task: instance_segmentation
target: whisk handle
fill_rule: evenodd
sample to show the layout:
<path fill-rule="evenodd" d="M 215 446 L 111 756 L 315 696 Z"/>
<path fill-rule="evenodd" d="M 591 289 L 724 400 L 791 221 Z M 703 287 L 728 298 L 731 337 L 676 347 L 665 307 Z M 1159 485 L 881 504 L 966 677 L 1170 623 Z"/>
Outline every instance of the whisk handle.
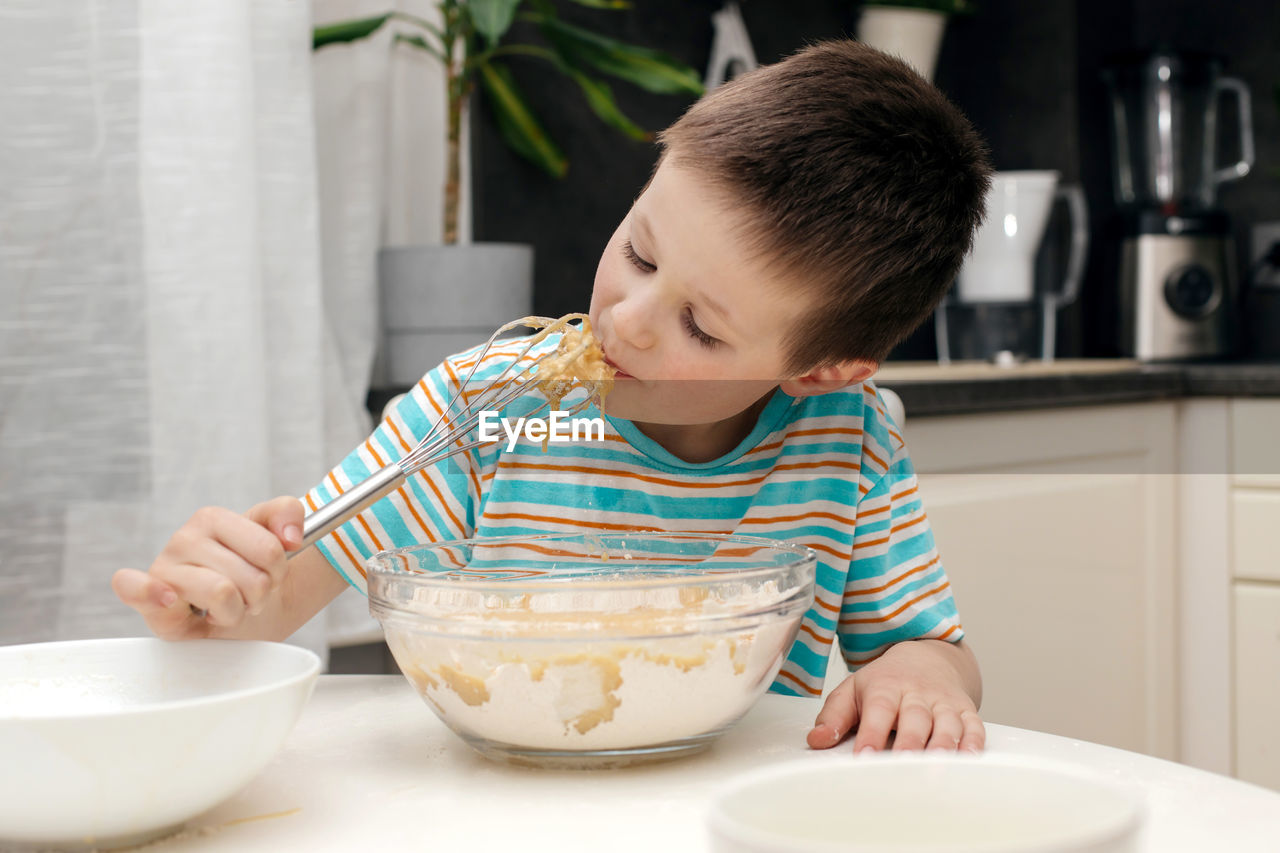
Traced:
<path fill-rule="evenodd" d="M 295 550 L 290 552 L 289 556 L 299 553 L 396 488 L 405 480 L 406 474 L 397 464 L 393 463 L 376 472 L 360 483 L 307 516 L 304 522 L 302 544 Z"/>

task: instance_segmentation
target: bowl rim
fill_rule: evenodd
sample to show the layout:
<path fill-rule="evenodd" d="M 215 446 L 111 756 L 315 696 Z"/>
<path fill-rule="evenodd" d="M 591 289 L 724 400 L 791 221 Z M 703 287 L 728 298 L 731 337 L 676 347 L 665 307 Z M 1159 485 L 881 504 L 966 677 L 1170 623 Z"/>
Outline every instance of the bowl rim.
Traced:
<path fill-rule="evenodd" d="M 306 667 L 298 672 L 270 683 L 179 699 L 165 700 L 127 707 L 52 714 L 48 713 L 11 713 L 0 710 L 0 724 L 12 722 L 42 722 L 81 721 L 132 716 L 226 703 L 292 687 L 317 677 L 321 668 L 321 660 L 316 653 L 306 648 L 282 642 L 225 638 L 205 638 L 177 641 L 169 641 L 154 637 L 121 637 L 117 638 L 83 639 L 0 646 L 0 656 L 20 654 L 23 650 L 39 649 L 52 652 L 59 649 L 112 646 L 146 646 L 169 645 L 191 646 L 213 644 L 249 644 L 273 649 L 272 653 L 291 655 L 308 662 Z"/>
<path fill-rule="evenodd" d="M 477 543 L 532 542 L 575 539 L 635 537 L 639 538 L 684 539 L 746 545 L 790 553 L 797 558 L 784 564 L 716 573 L 691 572 L 664 577 L 640 576 L 626 581 L 615 576 L 564 583 L 558 590 L 587 589 L 607 585 L 611 591 L 641 590 L 659 586 L 667 587 L 705 584 L 710 577 L 718 576 L 726 580 L 748 580 L 760 575 L 774 574 L 781 569 L 812 568 L 816 574 L 817 553 L 810 547 L 772 539 L 734 533 L 730 534 L 647 530 L 579 533 L 570 531 L 550 533 L 471 537 L 409 546 L 379 551 L 365 561 L 366 576 L 407 581 L 421 586 L 465 590 L 469 592 L 494 592 L 511 593 L 519 591 L 526 578 L 490 579 L 442 579 L 441 575 L 405 570 L 390 564 L 390 559 L 414 552 L 455 547 L 468 547 Z M 544 591 L 545 584 L 527 584 Z"/>
<path fill-rule="evenodd" d="M 874 849 L 858 843 L 856 837 L 837 842 L 818 840 L 803 842 L 790 836 L 750 826 L 730 816 L 725 809 L 726 800 L 740 791 L 763 784 L 774 786 L 785 785 L 793 776 L 838 768 L 868 769 L 909 764 L 932 766 L 943 762 L 971 766 L 994 766 L 1050 772 L 1105 789 L 1128 804 L 1122 814 L 1110 821 L 1082 830 L 1076 827 L 1071 836 L 1044 845 L 1040 853 L 1057 853 L 1072 845 L 1110 841 L 1140 830 L 1148 810 L 1145 793 L 1138 784 L 1117 781 L 1087 767 L 1058 759 L 996 752 L 973 754 L 936 751 L 884 752 L 856 755 L 816 755 L 768 764 L 733 776 L 713 790 L 704 811 L 704 824 L 711 834 L 737 843 L 777 845 L 779 851 L 802 850 L 811 853 L 865 853 Z M 971 844 L 950 843 L 945 849 L 950 853 L 1014 853 L 1025 848 L 1016 842 L 1003 846 L 975 842 Z M 911 847 L 925 852 L 943 847 Z"/>

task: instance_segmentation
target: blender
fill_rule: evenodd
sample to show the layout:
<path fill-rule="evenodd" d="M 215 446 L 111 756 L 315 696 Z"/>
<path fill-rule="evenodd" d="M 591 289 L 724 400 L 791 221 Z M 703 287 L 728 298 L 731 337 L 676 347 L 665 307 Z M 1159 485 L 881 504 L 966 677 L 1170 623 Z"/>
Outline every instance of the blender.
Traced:
<path fill-rule="evenodd" d="M 1221 61 L 1209 54 L 1163 51 L 1116 60 L 1104 73 L 1110 96 L 1114 192 L 1119 211 L 1118 221 L 1121 352 L 1144 361 L 1229 356 L 1238 338 L 1236 316 L 1237 293 L 1230 220 L 1217 205 L 1218 186 L 1249 173 L 1254 159 L 1249 89 L 1240 79 L 1221 77 Z M 1224 96 L 1234 96 L 1238 102 L 1240 160 L 1228 166 L 1218 166 L 1219 106 Z"/>

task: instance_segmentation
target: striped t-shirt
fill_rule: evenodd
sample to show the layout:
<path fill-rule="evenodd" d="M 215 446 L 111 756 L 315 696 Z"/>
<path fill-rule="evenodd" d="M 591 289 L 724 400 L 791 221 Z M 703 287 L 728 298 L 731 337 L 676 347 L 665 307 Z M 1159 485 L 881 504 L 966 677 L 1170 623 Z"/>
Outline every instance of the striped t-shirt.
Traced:
<path fill-rule="evenodd" d="M 924 638 L 959 640 L 964 634 L 917 490 L 916 479 L 902 439 L 885 415 L 884 403 L 871 382 L 863 382 L 835 392 L 795 399 L 775 390 L 750 433 L 733 451 L 709 463 L 690 463 L 672 455 L 626 420 L 605 417 L 604 440 L 546 443 L 521 436 L 510 450 L 506 436 L 412 475 L 400 488 L 316 544 L 327 559 L 351 584 L 366 593 L 363 561 L 380 550 L 458 538 L 566 532 L 637 530 L 731 533 L 765 537 L 808 546 L 818 555 L 815 601 L 771 690 L 792 695 L 820 695 L 833 641 L 838 637 L 844 660 L 854 669 L 876 658 L 895 642 Z M 304 498 L 312 511 L 413 448 L 439 417 L 474 364 L 478 348 L 451 358 L 425 376 L 371 435 Z M 494 346 L 473 375 L 475 384 L 502 371 L 525 344 L 513 342 Z M 512 419 L 543 402 L 533 395 L 518 400 L 502 413 Z M 534 350 L 554 348 L 554 336 Z M 602 417 L 590 408 L 581 417 Z"/>

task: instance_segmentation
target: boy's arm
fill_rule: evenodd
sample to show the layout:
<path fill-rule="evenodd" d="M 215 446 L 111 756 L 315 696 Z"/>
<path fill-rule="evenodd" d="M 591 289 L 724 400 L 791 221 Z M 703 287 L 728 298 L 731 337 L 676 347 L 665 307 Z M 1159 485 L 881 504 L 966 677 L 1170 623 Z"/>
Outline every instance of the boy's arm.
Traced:
<path fill-rule="evenodd" d="M 226 638 L 284 640 L 340 593 L 348 585 L 314 546 L 288 560 L 286 553 L 301 541 L 303 510 L 297 498 L 283 497 L 256 506 L 243 515 L 215 506 L 197 511 L 171 538 L 147 572 L 124 568 L 115 573 L 111 583 L 119 598 L 141 614 L 154 634 L 164 639 Z"/>
<path fill-rule="evenodd" d="M 950 584 L 943 569 L 918 490 L 918 483 L 906 446 L 877 406 L 864 422 L 863 491 L 857 505 L 853 551 L 837 630 L 846 661 L 857 670 L 830 694 L 808 737 L 810 747 L 832 747 L 856 727 L 854 749 L 885 748 L 896 729 L 895 749 L 982 749 L 985 733 L 976 709 L 981 699 L 981 677 L 974 654 L 965 643 Z"/>

